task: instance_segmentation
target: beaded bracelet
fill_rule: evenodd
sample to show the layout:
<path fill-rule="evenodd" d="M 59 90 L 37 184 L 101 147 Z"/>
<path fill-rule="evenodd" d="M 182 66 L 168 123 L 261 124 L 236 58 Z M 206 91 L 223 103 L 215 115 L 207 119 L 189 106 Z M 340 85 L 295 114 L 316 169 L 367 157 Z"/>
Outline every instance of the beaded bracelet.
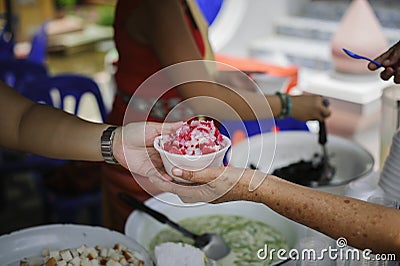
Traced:
<path fill-rule="evenodd" d="M 292 108 L 292 104 L 291 97 L 287 94 L 285 94 L 287 99 L 287 117 L 291 115 Z"/>
<path fill-rule="evenodd" d="M 281 113 L 275 118 L 279 119 L 283 119 L 289 116 L 291 112 L 292 106 L 291 99 L 289 95 L 285 93 L 277 92 L 276 95 L 278 95 L 281 101 Z"/>

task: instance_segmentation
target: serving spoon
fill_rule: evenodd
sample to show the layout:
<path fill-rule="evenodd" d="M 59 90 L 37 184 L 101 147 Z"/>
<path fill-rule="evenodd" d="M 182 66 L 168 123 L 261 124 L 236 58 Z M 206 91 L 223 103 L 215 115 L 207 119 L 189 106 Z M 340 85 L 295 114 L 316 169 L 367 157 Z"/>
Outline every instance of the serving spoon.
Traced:
<path fill-rule="evenodd" d="M 135 198 L 127 194 L 123 193 L 118 193 L 118 195 L 124 202 L 133 207 L 137 208 L 137 209 L 146 213 L 155 219 L 162 223 L 170 226 L 180 232 L 185 236 L 190 238 L 194 240 L 194 246 L 202 250 L 207 257 L 214 260 L 218 260 L 226 256 L 230 253 L 230 249 L 226 243 L 223 238 L 213 233 L 206 233 L 198 235 L 190 231 L 178 224 L 171 220 L 163 214 L 147 206 L 142 202 Z"/>
<path fill-rule="evenodd" d="M 320 178 L 319 183 L 319 185 L 323 185 L 329 183 L 332 179 L 334 176 L 336 171 L 335 167 L 332 166 L 329 161 L 329 155 L 327 151 L 326 145 L 327 141 L 327 133 L 326 126 L 324 121 L 320 121 L 319 124 L 319 132 L 318 141 L 322 148 L 323 156 L 322 154 L 323 171 Z M 329 106 L 329 102 L 328 99 L 324 98 L 323 101 L 323 105 L 327 107 Z"/>
<path fill-rule="evenodd" d="M 353 58 L 357 59 L 361 59 L 366 60 L 373 63 L 374 64 L 379 67 L 385 67 L 382 64 L 374 60 L 369 58 L 355 53 L 350 51 L 350 50 L 343 48 L 343 51 L 348 55 Z"/>

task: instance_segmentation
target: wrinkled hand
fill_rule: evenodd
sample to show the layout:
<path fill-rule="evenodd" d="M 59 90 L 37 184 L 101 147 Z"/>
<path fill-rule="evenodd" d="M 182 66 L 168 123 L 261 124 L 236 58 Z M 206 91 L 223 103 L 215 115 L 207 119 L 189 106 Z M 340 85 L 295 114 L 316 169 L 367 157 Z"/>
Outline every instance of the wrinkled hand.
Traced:
<path fill-rule="evenodd" d="M 394 82 L 398 84 L 400 84 L 400 40 L 385 52 L 376 58 L 375 61 L 380 62 L 386 68 L 380 73 L 380 77 L 384 80 L 389 80 L 393 75 L 394 77 Z M 368 68 L 373 71 L 377 70 L 379 67 L 372 63 L 368 63 Z"/>
<path fill-rule="evenodd" d="M 221 167 L 219 168 L 207 168 L 201 171 L 187 171 L 176 168 L 173 169 L 174 176 L 193 182 L 189 184 L 183 183 L 175 183 L 171 181 L 155 177 L 151 177 L 149 180 L 161 190 L 177 194 L 183 202 L 189 203 L 204 202 L 218 203 L 222 202 L 238 200 L 250 200 L 257 201 L 258 194 L 257 190 L 251 191 L 249 189 L 249 185 L 252 178 L 262 179 L 266 178 L 266 174 L 261 172 L 248 169 L 229 167 Z"/>
<path fill-rule="evenodd" d="M 173 133 L 182 125 L 183 122 L 171 123 L 138 122 L 128 124 L 122 127 L 117 128 L 114 137 L 113 148 L 114 156 L 120 164 L 134 173 L 147 177 L 154 176 L 158 176 L 161 174 L 166 174 L 159 153 L 154 149 L 153 144 L 154 139 L 162 133 L 163 135 Z"/>
<path fill-rule="evenodd" d="M 318 95 L 302 95 L 298 96 L 291 96 L 292 104 L 291 117 L 301 120 L 305 121 L 310 120 L 315 120 L 324 121 L 325 118 L 329 117 L 331 113 L 330 109 L 323 104 L 323 97 Z"/>

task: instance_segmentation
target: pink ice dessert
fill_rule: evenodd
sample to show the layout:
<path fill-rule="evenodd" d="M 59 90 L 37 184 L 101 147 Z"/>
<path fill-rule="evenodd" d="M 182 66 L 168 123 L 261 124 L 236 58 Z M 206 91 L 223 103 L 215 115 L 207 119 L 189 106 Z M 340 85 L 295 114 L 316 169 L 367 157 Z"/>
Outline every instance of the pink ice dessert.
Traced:
<path fill-rule="evenodd" d="M 215 126 L 213 121 L 195 120 L 190 120 L 182 125 L 175 133 L 167 135 L 161 135 L 156 137 L 153 144 L 155 149 L 158 151 L 161 157 L 166 173 L 176 181 L 181 182 L 188 182 L 188 181 L 174 176 L 171 171 L 175 166 L 185 170 L 198 171 L 210 167 L 218 167 L 223 166 L 224 157 L 231 144 L 230 138 L 223 136 Z"/>
<path fill-rule="evenodd" d="M 166 135 L 161 138 L 160 142 L 160 146 L 166 151 L 170 153 L 176 154 L 189 155 L 200 155 L 212 153 L 220 150 L 224 148 L 223 140 L 223 136 L 215 126 L 213 121 L 192 120 L 191 122 L 186 122 L 177 130 L 175 134 Z"/>

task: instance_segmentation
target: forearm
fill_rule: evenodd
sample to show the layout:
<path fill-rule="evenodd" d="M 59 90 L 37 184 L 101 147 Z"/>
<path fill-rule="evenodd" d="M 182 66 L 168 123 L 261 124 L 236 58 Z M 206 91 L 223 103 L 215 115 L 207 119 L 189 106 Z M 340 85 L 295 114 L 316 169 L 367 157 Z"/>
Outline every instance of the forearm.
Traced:
<path fill-rule="evenodd" d="M 238 89 L 236 88 L 230 89 L 216 84 L 212 84 L 217 75 L 217 63 L 209 61 L 205 62 L 199 61 L 204 59 L 197 46 L 190 29 L 186 20 L 184 11 L 179 0 L 170 0 L 162 1 L 150 0 L 145 2 L 145 10 L 148 15 L 148 19 L 143 26 L 146 40 L 152 48 L 162 66 L 167 67 L 179 63 L 184 63 L 164 71 L 171 80 L 172 84 L 183 84 L 176 87 L 183 99 L 198 98 L 190 102 L 190 107 L 197 114 L 207 115 L 221 119 L 238 119 L 240 118 L 245 120 L 269 118 L 280 113 L 280 102 L 277 96 L 266 97 L 262 94 Z M 229 111 L 221 107 L 221 103 L 225 103 L 229 107 L 234 108 Z M 203 35 L 203 42 L 208 48 L 208 39 L 206 35 Z M 129 27 L 134 28 L 134 23 L 130 22 Z M 203 80 L 208 82 L 193 82 L 193 81 Z M 254 85 L 247 78 L 247 83 Z M 272 108 L 274 113 L 270 113 Z"/>
<path fill-rule="evenodd" d="M 189 101 L 190 107 L 197 114 L 207 115 L 219 119 L 235 119 L 250 120 L 270 118 L 279 114 L 281 110 L 281 103 L 279 97 L 275 95 L 267 96 L 253 92 L 231 88 L 227 88 L 223 86 L 206 82 L 192 82 L 179 86 L 178 90 L 184 99 L 194 98 Z"/>
<path fill-rule="evenodd" d="M 323 233 L 335 239 L 341 237 L 345 237 L 350 245 L 361 249 L 368 248 L 377 253 L 386 252 L 395 253 L 400 257 L 400 212 L 395 209 L 388 208 L 358 200 L 328 193 L 294 184 L 270 175 L 256 191 L 257 196 L 253 193 L 249 194 L 252 199 L 265 204 L 277 212 L 291 219 Z"/>
<path fill-rule="evenodd" d="M 48 110 L 53 108 L 46 105 L 37 105 L 35 104 L 25 112 L 21 119 L 18 131 L 18 137 L 14 147 L 10 147 L 30 152 L 49 157 L 63 159 L 78 160 L 99 161 L 103 160 L 101 155 L 100 142 L 102 132 L 108 125 L 89 122 L 67 113 L 60 110 Z"/>
<path fill-rule="evenodd" d="M 45 105 L 35 103 L 20 94 L 5 84 L 0 81 L 0 127 L 4 130 L 0 137 L 0 146 L 3 147 L 39 154 L 45 156 L 62 159 L 71 159 L 97 161 L 102 161 L 100 146 L 100 140 L 102 132 L 108 125 L 102 124 L 97 124 L 86 121 L 55 108 Z"/>

